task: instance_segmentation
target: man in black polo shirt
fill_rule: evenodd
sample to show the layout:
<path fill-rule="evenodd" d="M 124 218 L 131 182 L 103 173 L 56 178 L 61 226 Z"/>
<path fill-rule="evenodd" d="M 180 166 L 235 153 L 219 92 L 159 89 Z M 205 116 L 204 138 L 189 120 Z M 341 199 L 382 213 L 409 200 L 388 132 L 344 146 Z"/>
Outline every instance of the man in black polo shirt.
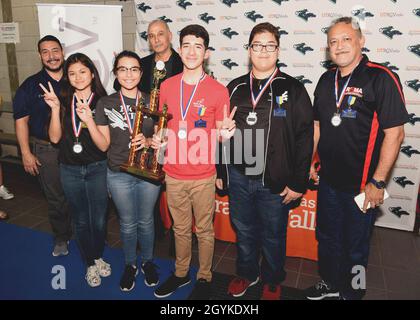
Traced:
<path fill-rule="evenodd" d="M 47 35 L 38 41 L 38 50 L 43 67 L 41 71 L 27 78 L 18 89 L 13 101 L 14 116 L 16 127 L 16 133 L 22 154 L 22 158 L 25 171 L 30 174 L 38 177 L 48 203 L 48 213 L 54 236 L 55 244 L 52 256 L 68 255 L 68 241 L 71 236 L 70 216 L 67 203 L 65 199 L 60 180 L 58 161 L 58 148 L 50 144 L 47 131 L 50 114 L 50 108 L 45 102 L 43 97 L 44 93 L 40 86 L 48 87 L 48 81 L 53 87 L 55 92 L 60 92 L 61 79 L 63 74 L 64 53 L 60 42 L 55 36 Z M 29 137 L 34 138 L 34 148 L 31 152 L 29 144 Z"/>
<path fill-rule="evenodd" d="M 153 71 L 158 61 L 162 61 L 165 63 L 166 77 L 159 82 L 161 83 L 166 79 L 182 72 L 183 70 L 183 64 L 181 59 L 177 52 L 171 47 L 172 34 L 167 23 L 165 21 L 157 19 L 151 22 L 148 27 L 148 39 L 150 47 L 153 53 L 141 59 L 141 64 L 143 72 L 139 85 L 139 89 L 143 92 L 150 93 L 152 89 L 153 79 Z M 117 92 L 120 89 L 120 85 L 116 79 L 114 84 L 114 88 Z"/>
<path fill-rule="evenodd" d="M 316 232 L 318 243 L 318 262 L 321 281 L 306 291 L 307 299 L 320 300 L 327 297 L 333 297 L 347 299 L 361 299 L 365 293 L 363 277 L 368 263 L 370 237 L 378 210 L 378 206 L 383 203 L 386 181 L 396 159 L 404 136 L 404 125 L 408 119 L 402 88 L 398 76 L 385 67 L 369 61 L 361 51 L 365 40 L 357 23 L 350 18 L 344 17 L 333 22 L 328 32 L 328 45 L 331 59 L 338 67 L 325 72 L 321 77 L 315 91 L 314 109 L 315 119 L 315 151 L 317 145 L 321 163 L 318 197 L 317 224 Z M 361 211 L 353 198 L 360 193 L 364 193 L 365 198 Z"/>

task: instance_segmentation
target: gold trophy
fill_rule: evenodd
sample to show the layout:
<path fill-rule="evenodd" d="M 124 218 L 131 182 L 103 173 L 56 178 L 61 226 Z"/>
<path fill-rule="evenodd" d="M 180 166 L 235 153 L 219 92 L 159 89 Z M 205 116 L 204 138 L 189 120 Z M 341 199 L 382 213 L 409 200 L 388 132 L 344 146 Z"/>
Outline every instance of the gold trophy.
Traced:
<path fill-rule="evenodd" d="M 141 133 L 145 116 L 154 120 L 155 126 L 157 126 L 157 134 L 162 141 L 165 135 L 168 121 L 172 119 L 172 115 L 167 113 L 167 105 L 165 104 L 162 111 L 158 111 L 159 101 L 159 90 L 160 82 L 166 75 L 165 65 L 163 61 L 158 61 L 153 71 L 153 80 L 152 89 L 150 95 L 149 109 L 144 105 L 144 101 L 140 99 L 139 103 L 136 107 L 136 114 L 132 136 L 133 137 Z M 156 181 L 160 181 L 164 180 L 165 174 L 162 169 L 163 162 L 159 160 L 161 156 L 159 152 L 161 150 L 155 150 L 149 147 L 146 147 L 141 150 L 135 151 L 135 147 L 133 145 L 130 149 L 128 161 L 120 167 L 121 171 L 127 172 L 146 179 Z"/>

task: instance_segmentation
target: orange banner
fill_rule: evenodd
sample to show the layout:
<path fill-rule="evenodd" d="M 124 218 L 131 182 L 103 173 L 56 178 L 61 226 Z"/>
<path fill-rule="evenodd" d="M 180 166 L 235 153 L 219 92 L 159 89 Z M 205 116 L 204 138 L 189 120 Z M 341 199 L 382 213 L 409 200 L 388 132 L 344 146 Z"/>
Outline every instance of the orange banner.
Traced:
<path fill-rule="evenodd" d="M 289 222 L 287 234 L 287 248 L 286 255 L 292 257 L 300 257 L 313 260 L 317 260 L 317 242 L 315 237 L 316 217 L 316 201 L 317 191 L 308 191 L 302 199 L 300 206 L 294 209 L 289 211 Z M 229 203 L 228 196 L 220 196 L 216 194 L 215 214 L 214 223 L 215 238 L 219 240 L 231 242 L 236 242 L 236 235 L 231 225 L 229 213 Z M 169 228 L 172 223 L 166 200 L 166 193 L 163 191 L 160 202 L 161 216 L 165 227 Z"/>

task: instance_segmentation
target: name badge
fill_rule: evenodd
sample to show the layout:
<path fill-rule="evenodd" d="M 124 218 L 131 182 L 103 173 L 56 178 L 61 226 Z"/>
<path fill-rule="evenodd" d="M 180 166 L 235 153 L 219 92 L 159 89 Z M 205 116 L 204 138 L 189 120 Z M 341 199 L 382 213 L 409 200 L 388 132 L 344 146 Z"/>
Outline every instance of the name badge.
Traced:
<path fill-rule="evenodd" d="M 286 117 L 286 109 L 282 108 L 275 108 L 274 111 L 274 117 Z"/>
<path fill-rule="evenodd" d="M 196 121 L 195 122 L 195 128 L 206 128 L 207 126 L 207 122 L 201 119 Z"/>
<path fill-rule="evenodd" d="M 341 116 L 344 118 L 356 119 L 357 115 L 357 111 L 350 108 L 348 108 L 343 110 Z"/>

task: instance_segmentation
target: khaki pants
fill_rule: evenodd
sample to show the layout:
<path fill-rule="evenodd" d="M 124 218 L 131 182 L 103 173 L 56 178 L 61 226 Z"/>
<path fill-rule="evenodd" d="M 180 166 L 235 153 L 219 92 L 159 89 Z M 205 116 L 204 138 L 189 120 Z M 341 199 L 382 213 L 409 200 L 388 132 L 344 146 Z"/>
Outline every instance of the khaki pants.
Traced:
<path fill-rule="evenodd" d="M 212 278 L 212 272 L 211 272 L 214 248 L 214 239 L 213 218 L 215 206 L 215 185 L 216 175 L 211 177 L 199 180 L 178 180 L 167 175 L 165 176 L 168 206 L 174 222 L 173 227 L 175 238 L 176 259 L 175 266 L 175 275 L 178 277 L 185 277 L 189 270 L 191 258 L 191 247 L 193 212 L 197 239 L 198 239 L 199 255 L 199 270 L 197 274 L 197 279 L 202 278 L 210 282 Z"/>

